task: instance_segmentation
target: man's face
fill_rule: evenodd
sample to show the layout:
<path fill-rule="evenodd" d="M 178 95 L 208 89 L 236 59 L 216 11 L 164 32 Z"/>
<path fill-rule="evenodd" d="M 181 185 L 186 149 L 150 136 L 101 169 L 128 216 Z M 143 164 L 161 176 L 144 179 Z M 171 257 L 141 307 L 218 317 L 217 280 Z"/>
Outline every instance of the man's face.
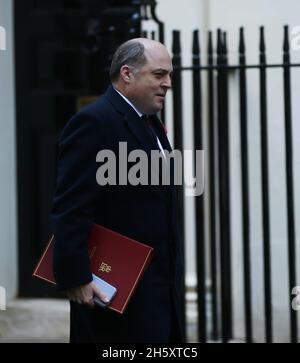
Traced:
<path fill-rule="evenodd" d="M 171 79 L 173 71 L 172 62 L 167 50 L 162 46 L 146 49 L 145 54 L 147 61 L 145 65 L 141 67 L 137 74 L 131 74 L 131 81 L 128 88 L 130 99 L 137 109 L 144 114 L 153 114 L 162 110 L 164 104 L 164 100 L 167 92 L 171 87 Z"/>

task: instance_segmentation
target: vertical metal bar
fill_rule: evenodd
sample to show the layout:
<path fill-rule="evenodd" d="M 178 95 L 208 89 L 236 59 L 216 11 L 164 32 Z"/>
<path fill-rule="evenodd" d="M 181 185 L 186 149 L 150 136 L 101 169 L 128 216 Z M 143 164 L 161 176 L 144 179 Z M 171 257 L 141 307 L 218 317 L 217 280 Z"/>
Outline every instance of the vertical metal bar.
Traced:
<path fill-rule="evenodd" d="M 141 7 L 142 19 L 147 21 L 148 20 L 149 20 L 147 9 L 147 5 L 143 4 L 141 4 Z"/>
<path fill-rule="evenodd" d="M 261 158 L 262 180 L 262 195 L 263 217 L 263 242 L 264 264 L 264 278 L 265 300 L 265 317 L 266 321 L 265 325 L 266 343 L 272 343 L 272 300 L 271 277 L 270 239 L 270 228 L 269 205 L 269 177 L 268 173 L 269 169 L 268 164 L 268 137 L 267 114 L 267 88 L 266 81 L 267 83 L 266 68 L 266 52 L 264 34 L 264 27 L 260 27 L 260 100 L 261 138 Z"/>
<path fill-rule="evenodd" d="M 174 67 L 173 84 L 174 85 L 173 90 L 173 94 L 174 102 L 173 106 L 174 110 L 174 143 L 176 149 L 183 150 L 183 140 L 182 117 L 182 71 L 179 69 L 182 65 L 181 52 L 180 31 L 175 30 L 173 33 L 173 45 L 172 49 L 173 53 L 173 63 Z"/>
<path fill-rule="evenodd" d="M 182 78 L 181 69 L 177 69 L 182 66 L 181 54 L 180 31 L 173 31 L 173 48 L 172 46 L 173 56 L 174 73 L 173 80 L 174 84 L 173 91 L 173 107 L 174 129 L 174 145 L 177 150 L 183 151 L 183 136 L 182 113 L 182 104 L 183 100 L 182 95 Z M 182 235 L 184 235 L 184 191 L 183 186 L 178 189 L 178 204 L 180 223 L 180 228 L 182 232 Z M 186 327 L 186 320 L 185 311 L 183 311 L 182 316 L 184 321 Z M 183 169 L 184 171 L 184 164 Z"/>
<path fill-rule="evenodd" d="M 198 285 L 197 283 L 198 301 L 198 329 L 199 341 L 204 344 L 207 340 L 206 325 L 206 298 L 205 275 L 205 268 L 206 264 L 205 253 L 205 232 L 204 213 L 204 197 L 203 196 L 197 196 L 195 201 L 196 213 L 196 244 L 197 266 L 197 277 Z M 199 33 L 196 29 L 193 34 L 193 66 L 195 67 L 193 71 L 193 103 L 194 125 L 194 142 L 195 150 L 203 150 L 202 118 L 202 86 L 200 70 L 201 62 L 200 54 Z M 196 169 L 196 158 L 195 160 L 195 171 Z"/>
<path fill-rule="evenodd" d="M 215 340 L 219 339 L 218 332 L 218 324 L 217 301 L 217 272 L 216 229 L 216 202 L 215 179 L 215 139 L 216 135 L 215 122 L 215 114 L 214 109 L 215 105 L 214 98 L 214 73 L 213 69 L 209 67 L 208 74 L 208 92 L 209 100 L 208 110 L 209 126 L 208 124 L 209 132 L 209 169 L 210 191 L 210 263 L 211 285 L 211 295 L 212 303 L 211 301 L 212 315 L 212 339 Z M 208 66 L 213 67 L 214 62 L 213 57 L 213 43 L 212 34 L 211 30 L 208 34 Z"/>
<path fill-rule="evenodd" d="M 158 38 L 161 43 L 164 44 L 165 40 L 164 29 L 164 23 L 159 20 L 156 14 L 156 10 L 157 2 L 155 1 L 152 2 L 154 3 L 150 5 L 150 7 L 151 15 L 154 21 L 158 24 L 158 28 L 159 38 Z"/>
<path fill-rule="evenodd" d="M 284 66 L 283 68 L 284 74 L 284 101 L 285 123 L 285 134 L 286 170 L 287 204 L 288 226 L 288 253 L 289 275 L 289 289 L 290 293 L 296 285 L 296 263 L 295 238 L 294 205 L 293 167 L 293 153 L 292 130 L 291 92 L 290 58 L 289 35 L 289 30 L 287 25 L 284 28 L 283 62 Z M 298 331 L 297 326 L 297 312 L 290 307 L 291 342 L 295 343 L 297 342 Z"/>
<path fill-rule="evenodd" d="M 225 233 L 226 239 L 224 239 L 225 243 L 224 247 L 225 251 L 224 250 L 226 265 L 226 289 L 225 293 L 227 302 L 227 311 L 228 333 L 228 338 L 231 339 L 232 337 L 232 292 L 231 269 L 231 249 L 230 220 L 230 165 L 229 142 L 230 138 L 229 131 L 229 97 L 228 74 L 228 61 L 227 38 L 227 33 L 225 32 L 223 33 L 224 55 L 224 63 L 225 67 L 224 72 L 224 125 L 225 137 L 224 141 L 225 143 L 224 148 L 226 159 L 226 184 L 225 182 L 226 190 L 226 194 L 224 194 L 224 198 L 227 202 L 223 204 L 226 206 L 226 213 L 224 213 L 225 225 Z"/>
<path fill-rule="evenodd" d="M 218 69 L 218 132 L 219 154 L 219 171 L 220 217 L 220 241 L 221 263 L 221 286 L 222 308 L 222 338 L 223 342 L 228 342 L 232 337 L 232 313 L 231 268 L 230 245 L 230 209 L 229 164 L 229 138 L 228 115 L 228 69 L 226 69 L 227 61 L 227 55 L 226 38 L 219 28 L 218 33 L 218 44 L 217 48 L 218 58 L 218 65 L 222 67 Z"/>
<path fill-rule="evenodd" d="M 241 139 L 241 159 L 242 181 L 242 198 L 243 220 L 243 251 L 244 273 L 244 286 L 245 304 L 244 308 L 245 314 L 246 340 L 247 343 L 252 343 L 252 317 L 251 294 L 251 277 L 250 254 L 250 226 L 249 203 L 249 186 L 248 179 L 249 181 L 248 170 L 248 142 L 247 119 L 247 88 L 246 69 L 242 67 L 246 66 L 246 60 L 244 36 L 244 29 L 240 28 L 239 59 L 239 63 L 241 66 L 239 75 L 240 77 L 239 81 L 240 85 L 240 107 Z"/>

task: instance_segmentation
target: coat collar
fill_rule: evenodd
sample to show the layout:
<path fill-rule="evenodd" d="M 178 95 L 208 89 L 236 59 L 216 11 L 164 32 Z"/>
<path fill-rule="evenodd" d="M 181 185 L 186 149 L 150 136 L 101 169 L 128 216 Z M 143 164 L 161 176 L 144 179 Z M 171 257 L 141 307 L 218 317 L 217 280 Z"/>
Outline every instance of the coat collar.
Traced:
<path fill-rule="evenodd" d="M 117 93 L 111 85 L 107 90 L 104 96 L 122 116 L 130 132 L 134 135 L 144 151 L 148 154 L 149 161 L 151 157 L 151 150 L 156 149 L 158 145 L 155 145 L 146 128 L 146 126 L 134 109 Z M 154 123 L 155 130 L 160 140 L 162 147 L 170 152 L 173 151 L 167 137 L 163 126 L 157 115 L 152 115 L 151 117 Z M 171 169 L 171 174 L 173 171 Z"/>
<path fill-rule="evenodd" d="M 151 149 L 156 148 L 151 137 L 146 129 L 146 126 L 134 109 L 119 95 L 111 85 L 106 92 L 105 96 L 108 100 L 123 117 L 131 133 L 135 136 L 142 147 L 147 153 L 150 157 Z M 172 149 L 167 138 L 165 134 L 164 129 L 157 115 L 151 116 L 155 126 L 156 131 L 163 148 L 171 152 Z"/>

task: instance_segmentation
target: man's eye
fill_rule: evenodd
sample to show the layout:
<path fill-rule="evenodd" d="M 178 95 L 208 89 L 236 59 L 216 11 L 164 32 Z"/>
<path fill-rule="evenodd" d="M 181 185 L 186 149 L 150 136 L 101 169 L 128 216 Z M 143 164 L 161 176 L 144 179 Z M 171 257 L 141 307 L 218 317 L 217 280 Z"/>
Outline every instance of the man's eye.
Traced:
<path fill-rule="evenodd" d="M 155 73 L 155 75 L 158 79 L 159 78 L 163 77 L 163 74 L 161 73 Z"/>

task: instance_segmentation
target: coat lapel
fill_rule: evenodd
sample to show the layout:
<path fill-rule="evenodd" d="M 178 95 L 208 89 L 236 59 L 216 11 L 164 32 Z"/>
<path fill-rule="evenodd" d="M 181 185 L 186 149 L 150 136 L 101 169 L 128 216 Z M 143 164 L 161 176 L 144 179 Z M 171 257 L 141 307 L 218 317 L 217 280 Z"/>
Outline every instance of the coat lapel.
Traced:
<path fill-rule="evenodd" d="M 109 87 L 106 93 L 106 97 L 121 114 L 130 132 L 134 135 L 141 147 L 141 149 L 147 152 L 150 157 L 151 151 L 154 147 L 152 140 L 147 131 L 145 125 L 142 121 L 139 116 L 131 106 L 115 91 L 113 87 Z"/>
<path fill-rule="evenodd" d="M 142 150 L 144 150 L 147 154 L 149 162 L 151 159 L 151 150 L 157 149 L 158 147 L 154 142 L 146 128 L 146 126 L 134 109 L 115 91 L 113 87 L 109 87 L 105 95 L 108 100 L 123 117 L 128 129 L 134 136 L 140 145 Z M 159 138 L 164 149 L 168 150 L 171 153 L 172 149 L 165 134 L 163 129 L 157 116 L 153 116 L 156 130 Z M 154 186 L 154 190 L 161 196 L 166 199 L 165 188 L 162 189 Z"/>
<path fill-rule="evenodd" d="M 163 126 L 161 121 L 160 120 L 157 115 L 153 115 L 152 118 L 155 126 L 155 130 L 164 150 L 168 150 L 168 152 L 172 152 L 172 148 L 167 137 Z"/>
<path fill-rule="evenodd" d="M 160 140 L 162 146 L 164 150 L 166 150 L 170 153 L 170 155 L 173 150 L 170 144 L 163 125 L 159 118 L 155 115 L 154 114 L 153 119 L 155 127 L 155 130 Z M 169 164 L 170 170 L 170 185 L 173 192 L 174 190 L 174 161 L 171 157 L 170 160 L 170 166 Z"/>

